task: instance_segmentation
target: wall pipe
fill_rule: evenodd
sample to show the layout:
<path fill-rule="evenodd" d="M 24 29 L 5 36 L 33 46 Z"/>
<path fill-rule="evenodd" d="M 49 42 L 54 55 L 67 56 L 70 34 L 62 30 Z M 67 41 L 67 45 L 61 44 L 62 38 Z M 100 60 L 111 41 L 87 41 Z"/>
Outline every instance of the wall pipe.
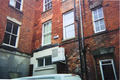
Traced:
<path fill-rule="evenodd" d="M 86 80 L 89 80 L 87 79 L 87 68 L 86 68 L 86 51 L 84 46 L 83 26 L 82 23 L 84 23 L 82 22 L 82 10 L 81 10 L 81 0 L 79 0 L 79 8 L 80 8 L 81 40 L 82 40 L 82 52 L 81 53 L 83 53 L 84 56 L 83 57 L 84 57 L 84 65 L 85 65 L 85 75 L 86 75 Z M 83 0 L 83 2 L 85 1 Z M 83 5 L 83 6 L 85 6 Z M 84 3 L 83 3 L 84 4 Z M 87 47 L 87 46 L 86 47 Z"/>
<path fill-rule="evenodd" d="M 83 35 L 83 31 L 82 18 L 82 13 L 81 8 L 81 4 L 80 0 L 79 1 L 80 13 L 80 19 L 81 29 L 81 33 L 82 45 L 82 50 L 84 50 L 84 40 Z"/>
<path fill-rule="evenodd" d="M 83 70 L 82 65 L 83 67 L 82 60 L 81 47 L 80 44 L 80 36 L 79 25 L 79 21 L 76 16 L 76 4 L 75 6 L 76 0 L 74 0 L 74 8 L 75 20 L 77 23 L 78 36 L 78 43 L 79 51 L 80 59 L 81 71 L 81 76 L 82 80 L 83 80 Z"/>

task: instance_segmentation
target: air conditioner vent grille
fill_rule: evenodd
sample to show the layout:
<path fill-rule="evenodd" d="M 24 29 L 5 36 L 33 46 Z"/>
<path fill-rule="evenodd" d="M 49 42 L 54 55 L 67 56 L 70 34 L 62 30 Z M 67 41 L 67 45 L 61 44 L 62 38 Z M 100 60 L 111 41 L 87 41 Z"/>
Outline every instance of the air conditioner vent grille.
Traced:
<path fill-rule="evenodd" d="M 52 57 L 55 58 L 53 57 L 58 57 L 58 49 L 53 49 L 52 52 Z"/>

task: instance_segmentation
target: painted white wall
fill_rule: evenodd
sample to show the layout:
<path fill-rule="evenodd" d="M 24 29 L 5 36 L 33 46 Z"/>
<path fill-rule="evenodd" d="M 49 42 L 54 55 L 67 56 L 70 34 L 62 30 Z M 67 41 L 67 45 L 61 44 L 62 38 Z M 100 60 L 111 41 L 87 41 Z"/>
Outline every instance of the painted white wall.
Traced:
<path fill-rule="evenodd" d="M 33 57 L 30 59 L 30 64 L 33 64 L 33 76 L 38 75 L 52 74 L 57 74 L 57 66 L 54 64 L 42 67 L 37 67 L 37 58 L 43 57 L 47 56 L 52 55 L 52 49 L 55 49 L 59 47 L 57 46 L 58 47 L 54 47 L 40 51 L 34 53 Z"/>

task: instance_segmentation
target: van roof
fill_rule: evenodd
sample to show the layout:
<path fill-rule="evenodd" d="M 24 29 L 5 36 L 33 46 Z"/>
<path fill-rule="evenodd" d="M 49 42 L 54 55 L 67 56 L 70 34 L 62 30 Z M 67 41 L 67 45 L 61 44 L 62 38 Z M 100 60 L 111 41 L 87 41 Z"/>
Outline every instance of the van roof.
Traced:
<path fill-rule="evenodd" d="M 40 78 L 51 77 L 55 77 L 59 76 L 63 77 L 68 76 L 72 76 L 74 75 L 72 74 L 50 74 L 46 75 L 42 75 L 32 76 L 27 77 L 15 78 L 18 79 L 28 79 L 32 77 L 33 78 Z M 78 76 L 79 75 L 75 75 L 73 76 Z"/>

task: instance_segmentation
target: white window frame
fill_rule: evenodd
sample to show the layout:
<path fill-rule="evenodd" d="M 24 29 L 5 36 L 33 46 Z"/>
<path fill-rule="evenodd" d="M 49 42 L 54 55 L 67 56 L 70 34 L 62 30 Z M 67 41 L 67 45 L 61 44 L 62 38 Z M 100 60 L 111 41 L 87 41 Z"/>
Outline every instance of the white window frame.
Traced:
<path fill-rule="evenodd" d="M 113 60 L 114 59 L 108 59 L 104 60 L 101 60 L 99 61 L 100 67 L 102 78 L 102 80 L 104 80 L 103 69 L 102 70 L 102 65 L 112 65 L 115 78 L 115 80 L 117 80 L 117 78 L 114 65 Z M 107 61 L 111 61 L 111 63 L 102 64 L 102 62 L 106 62 Z"/>
<path fill-rule="evenodd" d="M 103 9 L 102 7 L 96 9 L 94 10 L 92 10 L 93 20 L 94 30 L 95 33 L 98 33 L 106 30 L 106 26 L 105 29 L 97 31 L 96 30 L 95 22 L 97 21 L 101 22 L 100 21 L 100 20 L 104 20 L 104 13 L 103 13 L 103 17 L 101 18 L 96 19 L 98 20 L 94 20 L 94 13 L 93 13 L 95 10 L 97 10 L 97 14 L 98 13 L 98 9 L 100 9 L 101 8 L 103 12 Z M 104 22 L 104 27 L 105 25 L 105 20 Z M 99 24 L 99 29 L 100 27 L 100 23 Z M 98 14 L 96 15 L 98 16 Z"/>
<path fill-rule="evenodd" d="M 16 40 L 15 45 L 16 46 L 10 45 L 10 41 L 9 39 L 9 44 L 3 43 L 1 44 L 8 46 L 15 48 L 17 48 L 18 44 L 19 33 L 20 31 L 20 26 L 18 26 L 18 28 L 17 35 L 11 33 L 6 31 L 5 29 L 5 33 L 7 33 L 11 35 L 15 35 L 16 36 Z M 15 24 L 19 25 L 18 24 L 8 20 L 6 21 L 12 23 L 12 30 L 13 28 L 14 23 Z M 6 27 L 7 29 L 7 25 L 6 23 Z M 11 37 L 10 38 L 11 40 Z"/>
<path fill-rule="evenodd" d="M 74 19 L 74 11 L 72 10 L 70 11 L 69 11 L 63 14 L 63 38 L 64 40 L 74 38 L 75 36 L 75 27 L 74 22 L 70 24 L 66 25 L 65 25 L 64 21 L 65 15 L 69 14 L 69 13 L 73 12 L 73 21 Z M 74 25 L 74 36 L 69 38 L 66 38 L 66 35 L 65 37 L 66 33 L 65 29 L 67 26 L 71 26 L 69 25 Z"/>
<path fill-rule="evenodd" d="M 52 0 L 49 2 L 45 4 L 45 0 L 43 0 L 43 11 L 47 11 L 45 10 L 45 5 L 47 5 L 47 4 L 52 2 Z M 52 8 L 52 7 L 48 9 L 47 10 L 48 10 Z M 52 4 L 51 3 L 51 5 L 52 5 Z"/>
<path fill-rule="evenodd" d="M 22 11 L 23 5 L 23 0 L 20 1 L 22 2 L 20 2 L 17 0 L 9 0 L 9 5 L 10 5 L 17 9 L 18 10 Z M 16 2 L 20 3 L 21 5 L 20 4 L 20 9 L 16 8 L 15 5 L 16 7 Z M 10 1 L 15 1 L 15 4 L 14 5 L 10 3 L 12 2 Z"/>
<path fill-rule="evenodd" d="M 63 0 L 61 1 L 65 1 L 67 0 Z"/>
<path fill-rule="evenodd" d="M 52 37 L 52 21 L 50 21 L 52 20 L 48 21 L 42 24 L 42 46 L 48 45 L 52 43 L 50 42 L 46 44 L 44 44 L 44 35 L 51 34 Z M 44 34 L 44 24 L 48 23 L 51 22 L 51 31 L 47 32 L 49 33 Z"/>
<path fill-rule="evenodd" d="M 37 67 L 44 67 L 45 65 L 45 58 L 41 58 L 39 59 L 43 59 L 43 65 L 42 66 L 38 66 L 38 62 L 39 63 L 37 58 Z"/>
<path fill-rule="evenodd" d="M 46 57 L 50 57 L 52 56 L 50 55 L 47 56 L 39 58 L 37 58 L 37 68 L 40 67 L 44 67 L 52 65 L 53 64 L 47 65 L 44 64 L 46 63 L 45 60 Z M 38 66 L 38 59 L 43 59 L 43 65 L 42 66 Z M 51 58 L 51 59 L 52 59 L 53 58 Z M 51 62 L 52 64 L 52 61 Z"/>

